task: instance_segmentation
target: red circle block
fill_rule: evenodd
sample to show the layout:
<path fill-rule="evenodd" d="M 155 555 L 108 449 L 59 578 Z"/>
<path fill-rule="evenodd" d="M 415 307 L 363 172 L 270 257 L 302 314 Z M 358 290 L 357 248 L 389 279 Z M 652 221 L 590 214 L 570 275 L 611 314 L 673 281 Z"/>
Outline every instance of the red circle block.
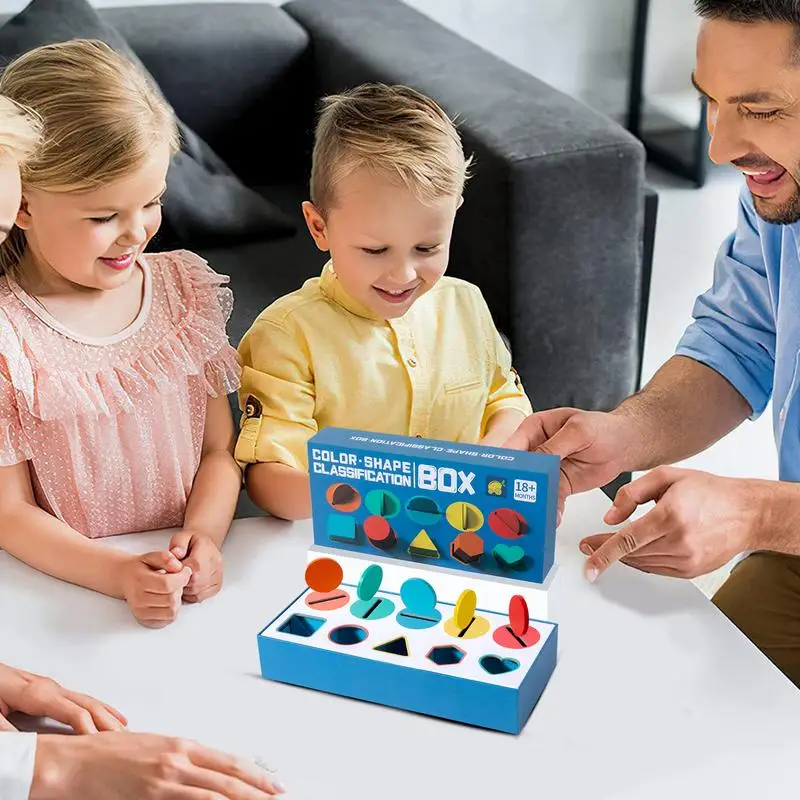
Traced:
<path fill-rule="evenodd" d="M 536 628 L 530 627 L 524 636 L 519 636 L 508 626 L 503 626 L 496 629 L 493 635 L 494 642 L 507 649 L 523 649 L 533 646 L 540 640 L 541 636 L 539 632 Z"/>
<path fill-rule="evenodd" d="M 506 508 L 500 508 L 491 512 L 489 516 L 489 525 L 491 530 L 497 535 L 506 539 L 517 539 L 526 534 L 528 530 L 527 522 L 523 516 L 515 510 Z"/>
<path fill-rule="evenodd" d="M 527 604 L 523 596 L 519 595 L 515 595 L 510 599 L 509 610 L 509 616 L 510 626 L 513 632 L 522 639 L 528 631 L 529 627 L 529 612 Z"/>
<path fill-rule="evenodd" d="M 397 543 L 397 537 L 389 522 L 385 518 L 377 516 L 371 516 L 365 520 L 363 527 L 365 535 L 372 545 L 380 549 L 389 550 Z"/>

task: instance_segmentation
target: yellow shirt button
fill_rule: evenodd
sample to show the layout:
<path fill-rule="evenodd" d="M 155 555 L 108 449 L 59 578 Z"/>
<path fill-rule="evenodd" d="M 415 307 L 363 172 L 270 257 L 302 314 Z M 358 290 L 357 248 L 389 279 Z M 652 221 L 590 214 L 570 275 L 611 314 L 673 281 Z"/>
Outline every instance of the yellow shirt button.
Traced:
<path fill-rule="evenodd" d="M 414 357 L 410 357 L 412 358 L 407 359 L 407 364 L 411 367 L 413 368 L 417 366 L 417 361 Z"/>

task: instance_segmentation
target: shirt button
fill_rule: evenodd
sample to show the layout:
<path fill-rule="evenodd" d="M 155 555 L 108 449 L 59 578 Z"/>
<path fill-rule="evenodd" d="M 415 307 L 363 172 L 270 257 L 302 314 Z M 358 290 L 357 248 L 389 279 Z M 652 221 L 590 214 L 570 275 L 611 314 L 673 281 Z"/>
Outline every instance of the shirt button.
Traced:
<path fill-rule="evenodd" d="M 785 413 L 785 408 L 782 408 L 779 414 L 779 418 L 781 421 L 785 420 L 786 412 Z"/>
<path fill-rule="evenodd" d="M 411 357 L 407 359 L 407 364 L 412 368 L 416 367 L 418 362 L 417 362 L 416 358 L 412 357 Z"/>

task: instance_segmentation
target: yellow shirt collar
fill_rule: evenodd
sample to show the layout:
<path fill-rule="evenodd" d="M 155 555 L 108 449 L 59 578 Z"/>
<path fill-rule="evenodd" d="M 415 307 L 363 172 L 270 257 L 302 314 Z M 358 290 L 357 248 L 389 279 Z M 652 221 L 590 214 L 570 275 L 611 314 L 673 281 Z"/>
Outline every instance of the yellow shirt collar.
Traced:
<path fill-rule="evenodd" d="M 363 318 L 382 322 L 386 322 L 385 318 L 378 315 L 368 307 L 352 298 L 342 286 L 335 272 L 332 261 L 329 261 L 323 269 L 320 280 L 320 291 L 329 299 L 355 315 Z"/>

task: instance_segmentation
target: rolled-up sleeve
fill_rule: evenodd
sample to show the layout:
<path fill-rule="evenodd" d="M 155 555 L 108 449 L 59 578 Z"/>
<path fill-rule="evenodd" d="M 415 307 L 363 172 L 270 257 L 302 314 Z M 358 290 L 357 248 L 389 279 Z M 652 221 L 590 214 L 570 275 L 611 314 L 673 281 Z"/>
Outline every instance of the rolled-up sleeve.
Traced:
<path fill-rule="evenodd" d="M 307 470 L 307 441 L 319 430 L 314 415 L 316 398 L 314 378 L 307 349 L 301 337 L 272 320 L 260 318 L 243 339 L 239 349 L 243 369 L 239 400 L 243 415 L 235 453 L 236 460 L 243 468 L 252 463 L 278 462 L 297 469 Z"/>
<path fill-rule="evenodd" d="M 775 312 L 768 281 L 761 239 L 749 193 L 745 190 L 740 197 L 738 225 L 735 232 L 723 243 L 716 260 L 712 287 L 697 299 L 693 312 L 694 322 L 687 328 L 676 349 L 676 354 L 691 358 L 713 369 L 729 381 L 750 405 L 753 419 L 762 414 L 772 395 L 775 361 Z"/>
<path fill-rule="evenodd" d="M 28 800 L 32 786 L 35 762 L 36 742 L 36 733 L 26 733 L 3 732 L 0 736 L 0 799 L 5 800 Z"/>
<path fill-rule="evenodd" d="M 500 411 L 507 409 L 512 409 L 518 411 L 523 419 L 532 413 L 531 403 L 522 385 L 521 379 L 512 365 L 511 356 L 505 344 L 497 331 L 493 329 L 494 339 L 494 372 L 482 421 L 482 429 L 484 433 L 491 418 Z"/>

